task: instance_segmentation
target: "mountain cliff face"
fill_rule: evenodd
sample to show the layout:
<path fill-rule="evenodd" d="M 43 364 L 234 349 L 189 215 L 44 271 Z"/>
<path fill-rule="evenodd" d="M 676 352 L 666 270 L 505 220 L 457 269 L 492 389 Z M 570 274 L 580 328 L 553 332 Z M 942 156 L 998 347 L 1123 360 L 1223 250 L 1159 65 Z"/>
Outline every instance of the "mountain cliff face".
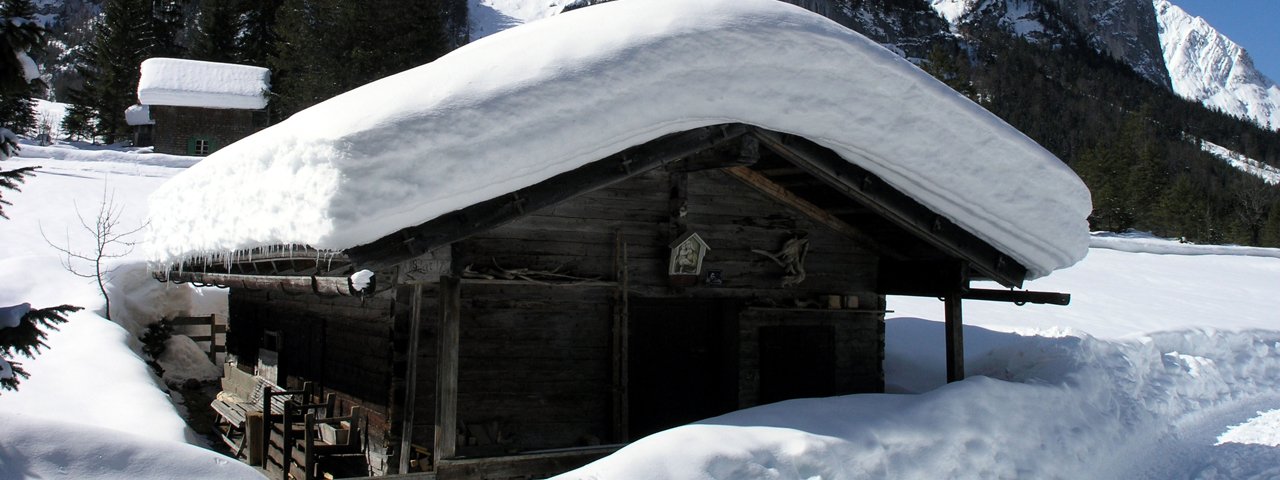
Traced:
<path fill-rule="evenodd" d="M 953 31 L 996 28 L 1046 45 L 1076 38 L 1131 67 L 1144 78 L 1183 97 L 1272 129 L 1280 129 L 1280 87 L 1257 71 L 1245 51 L 1202 19 L 1188 14 L 1168 0 L 929 0 L 930 6 L 951 24 Z"/>
<path fill-rule="evenodd" d="M 1130 65 L 1142 76 L 1161 86 L 1170 87 L 1170 81 L 1162 53 L 1154 6 L 1148 0 L 1048 0 L 1061 14 L 1064 19 L 1084 35 L 1090 45 Z"/>
<path fill-rule="evenodd" d="M 1280 86 L 1256 70 L 1250 57 L 1245 50 L 1217 31 L 1201 18 L 1192 16 L 1167 0 L 1155 0 L 1164 59 L 1172 79 L 1173 91 L 1179 95 L 1238 117 L 1250 119 L 1271 129 L 1280 129 Z"/>
<path fill-rule="evenodd" d="M 964 24 L 981 28 L 999 28 L 1009 33 L 1043 43 L 1052 44 L 1077 37 L 1095 49 L 1127 64 L 1149 81 L 1166 88 L 1170 88 L 1170 79 L 1164 63 L 1153 4 L 1145 0 L 929 0 L 933 9 L 957 28 Z"/>

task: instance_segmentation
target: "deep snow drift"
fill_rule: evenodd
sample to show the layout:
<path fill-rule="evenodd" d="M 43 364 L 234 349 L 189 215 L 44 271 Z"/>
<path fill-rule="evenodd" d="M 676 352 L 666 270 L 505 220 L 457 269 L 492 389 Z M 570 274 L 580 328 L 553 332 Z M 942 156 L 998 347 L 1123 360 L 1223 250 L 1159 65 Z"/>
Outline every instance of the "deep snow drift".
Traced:
<path fill-rule="evenodd" d="M 0 163 L 4 170 L 37 164 L 44 167 L 22 185 L 21 192 L 5 191 L 9 220 L 0 220 L 0 307 L 28 302 L 37 307 L 70 304 L 86 307 L 48 337 L 49 348 L 34 359 L 18 358 L 32 376 L 21 383 L 18 391 L 0 391 L 0 478 L 257 478 L 256 472 L 234 461 L 188 443 L 204 444 L 187 427 L 170 396 L 140 356 L 138 336 L 147 325 L 167 315 L 194 313 L 225 313 L 225 295 L 150 280 L 138 251 L 118 263 L 111 284 L 113 322 L 102 317 L 103 302 L 92 283 L 64 271 L 57 252 L 41 236 L 42 229 L 50 240 L 85 248 L 92 238 L 81 235 L 77 209 L 91 221 L 104 194 L 111 194 L 122 208 L 121 225 L 129 229 L 144 222 L 147 193 L 196 159 L 98 149 L 81 150 L 68 143 L 45 148 L 22 144 L 21 157 Z M 162 357 L 161 363 L 172 367 L 166 374 L 174 383 L 190 378 L 210 379 L 222 373 L 202 356 L 186 357 L 179 346 Z"/>
<path fill-rule="evenodd" d="M 152 259 L 174 263 L 191 254 L 227 254 L 239 249 L 278 244 L 304 244 L 331 250 L 356 246 L 469 205 L 506 194 L 663 135 L 718 123 L 741 122 L 803 136 L 835 151 L 1021 262 L 1033 278 L 1074 263 L 1085 254 L 1090 200 L 1082 182 L 1054 156 L 994 116 L 881 46 L 831 21 L 793 5 L 771 0 L 647 0 L 612 2 L 565 13 L 485 37 L 434 62 L 366 85 L 320 104 L 215 153 L 158 190 L 151 200 Z M 255 199 L 228 206 L 226 198 Z"/>

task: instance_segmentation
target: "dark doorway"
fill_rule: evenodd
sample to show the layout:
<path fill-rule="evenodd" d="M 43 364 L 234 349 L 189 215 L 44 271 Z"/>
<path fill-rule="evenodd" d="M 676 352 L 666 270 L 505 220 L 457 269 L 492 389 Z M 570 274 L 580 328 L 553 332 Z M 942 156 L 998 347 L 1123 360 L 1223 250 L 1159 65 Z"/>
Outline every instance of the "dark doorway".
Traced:
<path fill-rule="evenodd" d="M 628 387 L 629 433 L 635 439 L 661 430 L 732 411 L 736 406 L 736 310 L 731 302 L 708 299 L 633 299 L 630 306 L 629 329 Z"/>
<path fill-rule="evenodd" d="M 760 374 L 760 389 L 759 400 L 761 404 L 796 398 L 821 397 L 835 395 L 835 359 L 834 328 L 830 326 L 769 326 L 759 328 Z"/>

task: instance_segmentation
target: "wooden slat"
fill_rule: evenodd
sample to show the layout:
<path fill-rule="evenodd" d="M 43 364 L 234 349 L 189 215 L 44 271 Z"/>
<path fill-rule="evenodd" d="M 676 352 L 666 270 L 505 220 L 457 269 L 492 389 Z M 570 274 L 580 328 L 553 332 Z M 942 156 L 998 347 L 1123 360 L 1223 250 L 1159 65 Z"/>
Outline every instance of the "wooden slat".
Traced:
<path fill-rule="evenodd" d="M 404 404 L 404 417 L 402 426 L 399 465 L 398 472 L 405 473 L 409 471 L 411 444 L 413 436 L 413 428 L 417 389 L 419 341 L 421 334 L 421 304 L 423 292 L 422 284 L 414 284 L 409 290 L 410 326 L 408 336 L 409 340 L 406 377 L 409 381 L 406 387 L 406 394 Z"/>
<path fill-rule="evenodd" d="M 437 363 L 436 418 L 434 436 L 434 454 L 433 459 L 437 461 L 454 457 L 456 453 L 457 411 L 460 323 L 459 313 L 460 295 L 460 284 L 456 278 L 445 276 L 440 278 L 439 291 L 439 301 L 440 313 L 437 331 L 438 338 Z"/>
<path fill-rule="evenodd" d="M 953 382 L 965 379 L 963 333 L 962 298 L 958 292 L 947 296 L 944 301 L 945 307 L 945 329 L 947 382 Z"/>

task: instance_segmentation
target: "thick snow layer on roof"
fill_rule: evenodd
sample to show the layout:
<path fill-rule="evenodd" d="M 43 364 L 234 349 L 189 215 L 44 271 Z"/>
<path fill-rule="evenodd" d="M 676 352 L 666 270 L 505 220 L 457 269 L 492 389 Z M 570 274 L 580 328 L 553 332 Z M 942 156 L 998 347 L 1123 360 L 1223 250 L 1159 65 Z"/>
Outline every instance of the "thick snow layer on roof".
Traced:
<path fill-rule="evenodd" d="M 335 250 L 367 243 L 407 226 L 528 186 L 662 135 L 713 124 L 740 122 L 803 136 L 835 151 L 1020 261 L 1034 278 L 1078 261 L 1087 252 L 1090 199 L 1085 186 L 1060 160 L 1008 125 L 874 42 L 808 11 L 774 0 L 623 0 L 565 13 L 486 37 L 431 63 L 378 81 L 329 100 L 217 152 L 158 189 L 151 198 L 151 259 L 161 262 L 270 244 L 298 243 Z"/>
<path fill-rule="evenodd" d="M 149 106 L 145 105 L 132 105 L 125 110 L 125 115 L 126 123 L 131 126 L 148 125 L 153 125 L 155 121 L 151 118 Z"/>
<path fill-rule="evenodd" d="M 267 106 L 266 94 L 270 85 L 270 73 L 268 69 L 259 67 L 171 58 L 151 58 L 142 62 L 140 79 L 137 92 L 139 103 L 146 105 L 161 105 L 229 109 L 261 109 Z"/>

